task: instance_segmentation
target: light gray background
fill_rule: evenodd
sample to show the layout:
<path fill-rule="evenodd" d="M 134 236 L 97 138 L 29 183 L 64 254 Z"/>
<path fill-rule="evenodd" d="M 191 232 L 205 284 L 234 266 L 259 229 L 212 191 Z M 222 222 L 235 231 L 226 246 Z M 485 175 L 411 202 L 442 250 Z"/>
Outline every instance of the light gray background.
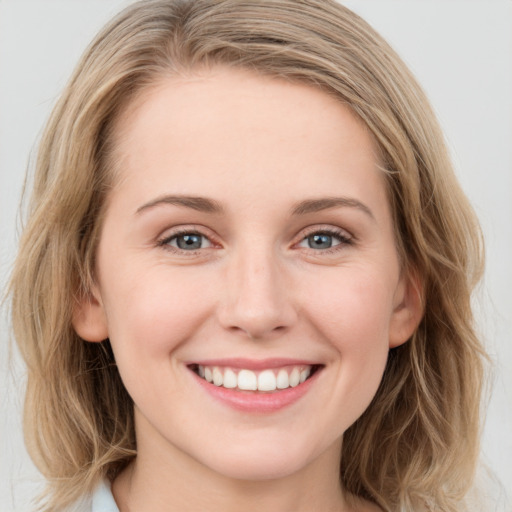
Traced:
<path fill-rule="evenodd" d="M 345 4 L 363 15 L 391 42 L 416 74 L 426 90 L 438 114 L 447 136 L 459 177 L 481 220 L 487 241 L 487 270 L 481 292 L 476 302 L 481 329 L 487 340 L 487 346 L 494 363 L 493 394 L 489 404 L 483 442 L 483 459 L 499 477 L 505 489 L 512 490 L 512 127 L 512 2 L 508 0 L 346 0 Z M 53 104 L 83 49 L 103 23 L 129 1 L 123 0 L 0 0 L 0 288 L 4 285 L 14 258 L 16 243 L 17 210 L 25 171 L 29 155 Z M 41 487 L 41 479 L 23 449 L 20 421 L 24 370 L 15 353 L 11 363 L 8 356 L 8 320 L 4 307 L 0 321 L 0 510 L 26 512 L 33 510 L 30 501 Z"/>

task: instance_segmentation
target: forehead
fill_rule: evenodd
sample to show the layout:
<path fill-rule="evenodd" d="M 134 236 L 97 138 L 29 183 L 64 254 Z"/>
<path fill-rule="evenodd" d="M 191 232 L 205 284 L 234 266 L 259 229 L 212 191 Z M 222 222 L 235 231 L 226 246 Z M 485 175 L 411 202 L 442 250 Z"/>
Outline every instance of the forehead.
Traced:
<path fill-rule="evenodd" d="M 344 176 L 346 187 L 351 186 L 351 193 L 359 193 L 358 188 L 364 180 L 372 180 L 377 188 L 384 189 L 384 180 L 380 170 L 377 146 L 365 124 L 342 102 L 319 88 L 269 77 L 243 70 L 218 68 L 183 76 L 166 77 L 152 87 L 141 92 L 118 119 L 114 132 L 115 160 L 121 176 L 120 183 L 136 180 L 138 190 L 156 193 L 158 185 L 179 193 L 192 193 L 217 190 L 221 195 L 232 188 L 234 179 L 245 184 L 245 188 L 236 191 L 237 195 L 268 189 L 272 183 L 289 183 L 289 192 L 325 195 L 325 191 Z"/>

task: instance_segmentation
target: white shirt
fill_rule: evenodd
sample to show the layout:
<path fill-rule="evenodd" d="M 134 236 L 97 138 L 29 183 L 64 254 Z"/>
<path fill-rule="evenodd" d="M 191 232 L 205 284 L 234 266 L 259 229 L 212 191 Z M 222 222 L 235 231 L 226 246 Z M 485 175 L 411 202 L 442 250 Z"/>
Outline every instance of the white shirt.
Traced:
<path fill-rule="evenodd" d="M 106 480 L 103 480 L 91 495 L 86 496 L 73 505 L 67 512 L 119 512 L 119 511 L 112 494 L 110 481 Z"/>

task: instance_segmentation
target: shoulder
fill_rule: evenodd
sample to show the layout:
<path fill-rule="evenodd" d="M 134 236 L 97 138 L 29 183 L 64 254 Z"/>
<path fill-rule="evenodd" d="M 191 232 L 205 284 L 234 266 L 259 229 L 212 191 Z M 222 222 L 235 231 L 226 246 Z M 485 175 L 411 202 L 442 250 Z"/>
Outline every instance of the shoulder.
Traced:
<path fill-rule="evenodd" d="M 106 480 L 102 480 L 92 494 L 85 495 L 65 511 L 68 512 L 119 512 L 119 511 L 112 494 L 110 481 Z"/>

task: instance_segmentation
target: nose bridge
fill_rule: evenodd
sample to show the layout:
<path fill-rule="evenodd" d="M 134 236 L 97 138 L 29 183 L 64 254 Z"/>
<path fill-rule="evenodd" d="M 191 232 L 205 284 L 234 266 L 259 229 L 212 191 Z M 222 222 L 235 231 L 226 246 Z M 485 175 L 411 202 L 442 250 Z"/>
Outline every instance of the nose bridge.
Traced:
<path fill-rule="evenodd" d="M 244 244 L 244 247 L 232 254 L 227 272 L 224 293 L 224 299 L 220 307 L 220 319 L 223 326 L 229 329 L 246 333 L 251 338 L 262 338 L 277 330 L 281 331 L 292 324 L 295 319 L 295 314 L 293 306 L 289 300 L 289 295 L 286 285 L 286 274 L 273 247 L 262 244 Z"/>

